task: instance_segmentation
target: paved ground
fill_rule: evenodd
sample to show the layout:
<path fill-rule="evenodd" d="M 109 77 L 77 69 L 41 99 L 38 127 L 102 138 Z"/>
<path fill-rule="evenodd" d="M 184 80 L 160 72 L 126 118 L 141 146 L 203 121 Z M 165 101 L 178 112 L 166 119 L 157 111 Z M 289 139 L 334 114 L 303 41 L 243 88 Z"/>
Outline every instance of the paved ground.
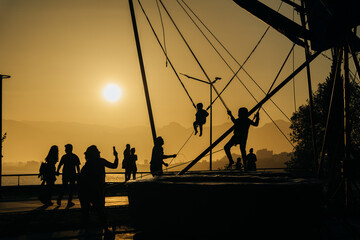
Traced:
<path fill-rule="evenodd" d="M 94 225 L 86 229 L 79 227 L 80 215 L 81 217 L 79 199 L 75 198 L 73 201 L 75 205 L 70 208 L 66 208 L 67 202 L 65 199 L 59 207 L 54 200 L 54 205 L 46 207 L 38 200 L 32 199 L 7 201 L 3 199 L 0 202 L 0 239 L 19 240 L 23 240 L 60 239 L 104 239 L 102 233 L 102 229 Z M 108 219 L 109 223 L 115 223 L 112 226 L 115 233 L 115 239 L 119 240 L 126 239 L 133 239 L 135 232 L 134 228 L 128 224 L 128 196 L 109 196 L 105 198 L 105 205 L 108 210 Z"/>
<path fill-rule="evenodd" d="M 66 209 L 67 201 L 62 201 L 62 205 L 59 207 L 56 203 L 56 201 L 53 201 L 54 205 L 46 208 L 44 208 L 42 203 L 38 200 L 25 200 L 21 201 L 4 201 L 0 202 L 0 214 L 3 213 L 12 213 L 21 212 L 32 211 L 40 209 L 48 210 L 61 209 Z M 111 197 L 106 197 L 105 201 L 105 205 L 106 207 L 115 206 L 126 206 L 129 204 L 128 201 L 128 197 L 126 196 L 113 196 Z M 78 209 L 80 208 L 80 204 L 78 199 L 74 199 L 72 202 L 76 204 L 70 209 Z"/>

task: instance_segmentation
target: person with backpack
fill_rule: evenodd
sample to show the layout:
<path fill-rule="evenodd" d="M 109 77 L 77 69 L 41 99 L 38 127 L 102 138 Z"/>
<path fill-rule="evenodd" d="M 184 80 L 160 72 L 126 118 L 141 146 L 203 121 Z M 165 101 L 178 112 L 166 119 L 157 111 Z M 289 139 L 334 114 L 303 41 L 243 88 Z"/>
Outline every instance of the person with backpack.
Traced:
<path fill-rule="evenodd" d="M 42 181 L 41 185 L 44 186 L 42 191 L 39 197 L 39 199 L 44 205 L 49 206 L 53 205 L 52 201 L 52 194 L 56 179 L 56 168 L 55 166 L 58 161 L 59 157 L 59 153 L 58 146 L 54 145 L 50 148 L 50 149 L 45 159 L 45 162 L 41 164 L 39 172 L 39 177 L 40 177 Z"/>

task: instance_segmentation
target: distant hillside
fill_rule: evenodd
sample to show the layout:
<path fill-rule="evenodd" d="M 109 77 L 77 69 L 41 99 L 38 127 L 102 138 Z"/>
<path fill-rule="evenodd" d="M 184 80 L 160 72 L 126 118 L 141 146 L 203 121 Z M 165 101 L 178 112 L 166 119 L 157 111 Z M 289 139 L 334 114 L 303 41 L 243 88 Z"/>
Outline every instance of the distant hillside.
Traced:
<path fill-rule="evenodd" d="M 74 151 L 84 164 L 84 153 L 87 147 L 94 144 L 98 146 L 103 157 L 109 160 L 113 160 L 112 151 L 112 146 L 116 146 L 121 161 L 124 147 L 128 143 L 135 147 L 139 159 L 139 163 L 149 162 L 151 157 L 152 139 L 150 127 L 119 128 L 95 125 L 77 123 L 57 122 L 33 122 L 23 121 L 3 120 L 3 132 L 7 132 L 7 137 L 3 144 L 3 156 L 4 171 L 6 172 L 6 166 L 20 162 L 26 171 L 27 167 L 26 162 L 32 162 L 27 165 L 34 165 L 34 162 L 42 162 L 52 145 L 58 145 L 60 150 L 60 155 L 64 154 L 64 145 L 70 143 L 74 145 Z M 165 141 L 164 150 L 165 154 L 175 154 L 183 146 L 177 158 L 173 160 L 172 164 L 189 161 L 193 159 L 206 148 L 209 146 L 209 128 L 205 126 L 203 137 L 192 136 L 186 144 L 185 143 L 193 131 L 193 128 L 185 128 L 176 123 L 172 123 L 162 128 L 157 129 L 157 134 L 163 137 Z M 282 152 L 292 152 L 292 147 L 276 128 L 273 124 L 267 124 L 257 128 L 251 127 L 249 134 L 249 140 L 246 148 L 254 148 L 255 152 L 260 149 L 266 149 L 271 150 L 276 154 Z M 215 140 L 229 128 L 231 127 L 231 123 L 213 127 L 213 140 Z M 276 121 L 280 128 L 288 135 L 290 122 L 280 121 Z M 221 150 L 231 136 L 230 134 L 222 143 L 215 147 L 214 151 Z M 214 154 L 213 159 L 220 159 L 225 156 L 223 151 L 219 151 L 218 153 Z M 239 147 L 234 147 L 233 152 L 239 155 Z"/>

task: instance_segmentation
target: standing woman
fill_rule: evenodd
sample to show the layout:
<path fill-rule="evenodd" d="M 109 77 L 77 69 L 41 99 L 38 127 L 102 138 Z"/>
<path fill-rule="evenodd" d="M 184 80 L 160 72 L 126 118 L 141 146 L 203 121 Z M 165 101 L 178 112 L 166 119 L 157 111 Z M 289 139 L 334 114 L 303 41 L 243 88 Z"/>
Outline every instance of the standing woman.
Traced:
<path fill-rule="evenodd" d="M 55 166 L 58 161 L 59 157 L 59 153 L 58 146 L 54 145 L 50 148 L 50 149 L 48 154 L 45 159 L 45 164 L 42 164 L 40 171 L 41 172 L 43 181 L 44 189 L 39 197 L 41 202 L 45 205 L 49 206 L 53 205 L 52 200 L 51 202 L 52 194 L 53 190 L 56 179 L 56 168 Z"/>

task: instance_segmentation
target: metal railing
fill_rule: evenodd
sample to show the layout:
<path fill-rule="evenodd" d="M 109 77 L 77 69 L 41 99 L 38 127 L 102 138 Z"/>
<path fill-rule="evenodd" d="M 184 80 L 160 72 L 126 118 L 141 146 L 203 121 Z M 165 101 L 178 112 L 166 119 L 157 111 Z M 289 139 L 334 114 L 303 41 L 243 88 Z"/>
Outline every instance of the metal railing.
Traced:
<path fill-rule="evenodd" d="M 38 179 L 38 174 L 3 174 L 2 176 L 2 180 L 3 186 L 14 186 L 35 185 L 40 185 L 41 181 L 39 177 Z M 106 175 L 106 181 L 109 182 L 124 182 L 125 180 L 125 172 L 107 172 Z M 285 168 L 257 168 L 258 173 L 259 172 L 272 171 L 285 171 Z M 136 175 L 136 179 L 141 178 L 149 176 L 150 177 L 152 176 L 150 172 L 143 171 L 141 172 L 137 172 Z M 167 174 L 177 173 L 179 171 L 166 171 L 166 175 Z M 58 181 L 54 183 L 56 184 L 61 184 L 60 178 L 58 177 Z M 111 177 L 111 175 L 118 175 L 121 177 Z M 26 181 L 24 178 L 31 178 Z M 213 172 L 219 171 L 217 170 L 213 170 Z M 10 181 L 9 178 L 14 178 Z M 193 171 L 196 172 L 198 171 Z"/>
<path fill-rule="evenodd" d="M 38 174 L 2 174 L 2 181 L 3 185 L 1 186 L 14 186 L 35 185 L 40 185 L 41 181 L 39 177 L 38 179 Z M 125 172 L 108 172 L 106 173 L 107 179 L 112 178 L 108 176 L 115 175 L 121 175 L 120 180 L 125 181 Z M 146 176 L 151 176 L 151 172 L 137 172 L 136 174 L 136 178 L 142 178 Z M 59 184 L 62 182 L 58 180 L 61 179 L 58 177 L 56 182 L 55 183 L 55 184 Z M 24 178 L 31 178 L 26 181 L 24 183 Z M 122 182 L 120 181 L 106 181 L 109 182 Z M 114 178 L 119 180 L 119 176 L 118 178 Z M 62 175 L 61 173 L 60 176 Z"/>

